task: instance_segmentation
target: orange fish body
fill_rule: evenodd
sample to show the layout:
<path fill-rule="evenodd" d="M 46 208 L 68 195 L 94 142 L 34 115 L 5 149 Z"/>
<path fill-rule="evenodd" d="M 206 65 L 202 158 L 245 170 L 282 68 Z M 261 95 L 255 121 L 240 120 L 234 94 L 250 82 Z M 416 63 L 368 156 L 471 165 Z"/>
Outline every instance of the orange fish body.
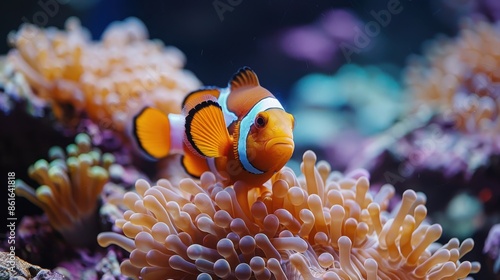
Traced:
<path fill-rule="evenodd" d="M 252 186 L 261 185 L 286 164 L 292 155 L 294 148 L 293 135 L 294 117 L 285 111 L 279 101 L 266 89 L 261 86 L 255 73 L 249 67 L 244 67 L 233 76 L 227 88 L 206 88 L 191 93 L 184 99 L 182 115 L 172 114 L 167 115 L 154 108 L 146 107 L 134 119 L 134 135 L 141 149 L 153 158 L 161 158 L 170 154 L 183 153 L 182 164 L 188 174 L 198 178 L 205 171 L 212 171 L 220 181 L 227 185 L 239 182 Z"/>

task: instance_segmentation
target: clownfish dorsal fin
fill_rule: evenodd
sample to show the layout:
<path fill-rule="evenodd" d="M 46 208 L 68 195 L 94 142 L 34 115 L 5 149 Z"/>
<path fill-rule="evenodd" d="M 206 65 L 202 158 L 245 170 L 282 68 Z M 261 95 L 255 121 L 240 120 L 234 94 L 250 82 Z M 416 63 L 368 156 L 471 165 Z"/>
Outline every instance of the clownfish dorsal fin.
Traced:
<path fill-rule="evenodd" d="M 246 87 L 255 87 L 260 85 L 259 82 L 258 78 L 254 71 L 250 68 L 245 66 L 246 67 L 241 68 L 237 73 L 235 73 L 229 83 L 231 91 L 233 91 Z"/>
<path fill-rule="evenodd" d="M 232 144 L 232 140 L 228 133 L 225 122 L 221 106 L 214 100 L 205 100 L 190 109 L 187 103 L 185 108 L 187 113 L 185 125 L 186 139 L 193 149 L 202 156 L 215 158 L 219 157 L 226 156 L 228 151 Z"/>
<path fill-rule="evenodd" d="M 191 92 L 185 97 L 182 103 L 182 108 L 184 108 L 187 103 L 193 103 L 193 101 L 193 100 L 197 100 L 198 101 L 194 101 L 195 102 L 200 101 L 204 96 L 212 96 L 216 99 L 218 99 L 220 94 L 220 89 L 216 87 L 205 87 Z"/>
<path fill-rule="evenodd" d="M 212 101 L 218 103 L 217 97 L 214 96 L 203 91 L 199 91 L 197 92 L 193 92 L 196 94 L 193 94 L 190 98 L 186 98 L 184 102 L 183 101 L 182 111 L 183 115 L 187 116 L 191 110 L 201 103 L 205 101 Z"/>

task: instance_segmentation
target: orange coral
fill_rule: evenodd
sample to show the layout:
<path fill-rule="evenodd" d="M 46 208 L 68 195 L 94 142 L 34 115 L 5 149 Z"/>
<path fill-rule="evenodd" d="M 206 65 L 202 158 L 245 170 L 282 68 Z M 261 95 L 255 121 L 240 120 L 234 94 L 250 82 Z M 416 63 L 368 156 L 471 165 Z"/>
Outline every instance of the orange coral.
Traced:
<path fill-rule="evenodd" d="M 71 18 L 66 23 L 66 32 L 50 28 L 45 30 L 32 25 L 24 25 L 19 32 L 10 34 L 9 41 L 15 48 L 8 55 L 8 62 L 25 76 L 37 95 L 52 105 L 55 113 L 61 119 L 66 119 L 73 108 L 78 112 L 85 111 L 95 123 L 113 124 L 113 128 L 118 131 L 124 131 L 127 122 L 132 115 L 146 105 L 151 105 L 165 112 L 179 113 L 182 100 L 187 93 L 199 87 L 200 83 L 192 73 L 183 69 L 186 57 L 175 47 L 164 47 L 160 41 L 147 40 L 148 35 L 145 26 L 138 19 L 130 18 L 123 22 L 111 24 L 105 31 L 100 42 L 91 42 L 89 32 L 82 27 L 76 18 Z"/>
<path fill-rule="evenodd" d="M 429 47 L 424 58 L 414 60 L 407 69 L 406 82 L 411 93 L 415 95 L 419 102 L 435 107 L 439 113 L 447 118 L 451 118 L 459 129 L 468 132 L 478 132 L 490 135 L 497 135 L 500 131 L 500 89 L 499 85 L 500 79 L 500 26 L 482 22 L 466 22 L 457 38 L 453 39 L 447 39 L 441 38 Z"/>
<path fill-rule="evenodd" d="M 441 236 L 441 226 L 427 224 L 424 220 L 426 216 L 425 197 L 411 190 L 404 192 L 402 202 L 392 212 L 388 212 L 389 199 L 394 195 L 394 188 L 389 185 L 384 186 L 376 193 L 370 193 L 366 170 L 361 170 L 345 175 L 330 170 L 330 166 L 324 162 L 317 163 L 314 152 L 307 151 L 302 166 L 303 176 L 298 177 L 288 168 L 284 168 L 262 187 L 245 190 L 239 184 L 226 188 L 216 182 L 214 174 L 206 172 L 198 183 L 187 178 L 174 187 L 166 180 L 160 180 L 155 187 L 143 180 L 136 181 L 136 192 L 125 193 L 124 202 L 129 208 L 115 224 L 123 230 L 124 235 L 116 233 L 101 233 L 97 239 L 101 246 L 116 244 L 130 252 L 130 257 L 121 264 L 122 273 L 130 277 L 146 279 L 221 279 L 362 279 L 459 279 L 479 270 L 479 264 L 458 260 L 473 248 L 473 240 L 467 239 L 461 245 L 456 238 L 441 247 L 434 243 Z"/>

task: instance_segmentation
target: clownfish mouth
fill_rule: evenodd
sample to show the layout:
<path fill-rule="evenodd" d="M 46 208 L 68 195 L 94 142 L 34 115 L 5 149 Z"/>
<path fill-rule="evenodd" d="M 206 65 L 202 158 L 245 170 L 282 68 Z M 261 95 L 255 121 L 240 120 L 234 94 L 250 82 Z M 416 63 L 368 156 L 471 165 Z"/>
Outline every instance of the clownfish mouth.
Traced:
<path fill-rule="evenodd" d="M 289 137 L 275 137 L 267 142 L 265 146 L 265 150 L 268 151 L 272 150 L 270 149 L 275 149 L 279 147 L 280 149 L 282 148 L 289 149 L 293 150 L 294 146 L 294 143 L 293 138 Z"/>

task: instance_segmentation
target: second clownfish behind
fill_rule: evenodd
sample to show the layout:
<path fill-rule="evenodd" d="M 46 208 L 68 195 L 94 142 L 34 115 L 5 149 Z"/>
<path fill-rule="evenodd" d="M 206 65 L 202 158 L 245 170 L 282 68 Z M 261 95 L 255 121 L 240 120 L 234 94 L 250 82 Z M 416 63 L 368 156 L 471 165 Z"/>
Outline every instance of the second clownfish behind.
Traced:
<path fill-rule="evenodd" d="M 204 171 L 211 171 L 226 185 L 234 184 L 237 180 L 253 187 L 262 184 L 283 167 L 291 157 L 294 149 L 293 135 L 294 117 L 286 112 L 278 100 L 266 89 L 260 86 L 256 73 L 246 66 L 237 72 L 230 81 L 227 88 L 205 88 L 191 93 L 184 99 L 182 115 L 174 114 L 167 115 L 156 109 L 146 106 L 134 119 L 134 135 L 141 149 L 153 158 L 161 158 L 171 154 L 183 154 L 181 161 L 187 173 L 198 178 Z"/>

